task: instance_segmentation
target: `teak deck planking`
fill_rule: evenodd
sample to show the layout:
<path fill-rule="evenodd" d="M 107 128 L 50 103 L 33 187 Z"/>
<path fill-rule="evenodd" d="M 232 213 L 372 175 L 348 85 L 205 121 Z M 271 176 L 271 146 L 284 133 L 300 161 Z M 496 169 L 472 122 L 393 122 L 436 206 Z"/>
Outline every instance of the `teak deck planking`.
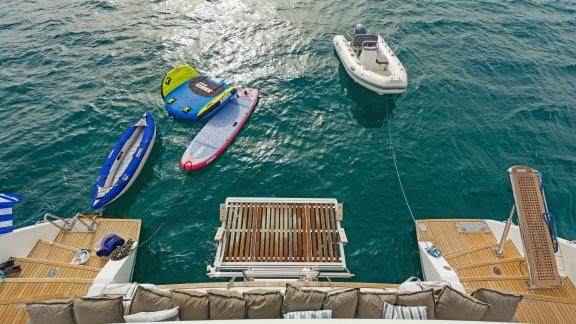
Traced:
<path fill-rule="evenodd" d="M 525 259 L 509 239 L 505 244 L 505 258 L 499 258 L 494 253 L 494 249 L 498 247 L 498 242 L 492 232 L 478 233 L 463 233 L 458 231 L 456 224 L 462 222 L 483 222 L 482 220 L 468 219 L 430 219 L 417 221 L 416 232 L 419 241 L 429 241 L 442 250 L 446 260 L 458 273 L 459 277 L 467 292 L 471 293 L 478 288 L 487 288 L 520 294 L 525 297 L 517 309 L 516 316 L 521 322 L 544 323 L 575 323 L 576 313 L 576 288 L 568 277 L 563 278 L 561 287 L 537 289 L 528 289 L 529 281 Z M 502 275 L 489 274 L 493 267 L 497 267 L 502 271 Z M 418 224 L 425 224 L 427 228 L 426 232 L 418 228 Z"/>
<path fill-rule="evenodd" d="M 83 248 L 92 249 L 95 243 L 99 241 L 103 235 L 112 232 L 117 233 L 126 239 L 139 240 L 141 220 L 99 218 L 100 225 L 95 232 L 62 232 L 58 234 L 54 242 L 39 240 L 26 258 L 12 258 L 22 267 L 22 271 L 15 276 L 8 279 L 0 280 L 0 323 L 24 323 L 28 316 L 23 304 L 36 300 L 69 298 L 77 296 L 84 296 L 87 292 L 99 271 L 107 262 L 107 258 L 99 258 L 92 254 L 87 265 L 73 265 L 69 264 L 76 252 Z M 48 278 L 48 271 L 59 268 L 57 275 L 52 278 Z"/>

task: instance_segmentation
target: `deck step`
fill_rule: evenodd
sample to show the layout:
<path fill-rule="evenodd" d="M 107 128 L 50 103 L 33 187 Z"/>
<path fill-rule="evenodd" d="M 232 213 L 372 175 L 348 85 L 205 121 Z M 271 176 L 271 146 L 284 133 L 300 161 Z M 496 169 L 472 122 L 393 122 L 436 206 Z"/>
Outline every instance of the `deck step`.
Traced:
<path fill-rule="evenodd" d="M 528 272 L 525 259 L 521 257 L 515 258 L 506 258 L 499 260 L 494 260 L 482 262 L 475 264 L 470 264 L 454 267 L 458 273 L 459 277 L 498 276 L 523 276 L 528 274 Z"/>
<path fill-rule="evenodd" d="M 68 263 L 72 260 L 74 256 L 80 249 L 66 245 L 43 240 L 39 240 L 28 256 L 29 258 L 46 260 L 64 263 Z M 105 265 L 108 260 L 107 258 L 99 258 L 93 252 L 85 266 L 101 268 Z"/>
<path fill-rule="evenodd" d="M 70 279 L 66 278 L 62 279 L 46 278 L 9 278 L 0 280 L 0 301 L 4 301 L 21 298 L 33 298 L 37 296 L 64 294 L 68 296 L 82 296 L 86 294 L 93 281 L 92 279 Z"/>
<path fill-rule="evenodd" d="M 524 276 L 503 276 L 481 277 L 474 278 L 470 277 L 460 279 L 467 292 L 470 293 L 479 288 L 486 288 L 498 290 L 506 292 L 511 292 L 519 294 L 529 299 L 543 301 L 567 303 L 576 303 L 576 288 L 568 278 L 564 278 L 562 286 L 554 289 L 545 288 L 533 289 L 527 289 L 530 284 L 528 275 Z"/>
<path fill-rule="evenodd" d="M 453 267 L 458 267 L 468 265 L 473 265 L 478 264 L 479 260 L 482 260 L 482 262 L 490 262 L 502 260 L 503 258 L 498 256 L 494 253 L 494 249 L 497 248 L 498 244 L 489 244 L 491 245 L 486 245 L 481 248 L 476 248 L 469 251 L 456 254 L 458 255 L 447 256 L 447 260 L 449 264 Z M 504 253 L 506 259 L 522 257 L 511 240 L 505 241 L 504 249 Z"/>
<path fill-rule="evenodd" d="M 138 240 L 140 232 L 141 220 L 133 219 L 121 219 L 99 218 L 99 226 L 95 232 L 60 232 L 54 241 L 54 242 L 76 248 L 77 249 L 88 249 L 93 250 L 95 244 L 99 242 L 104 235 L 114 233 L 127 240 L 128 239 Z"/>
<path fill-rule="evenodd" d="M 74 265 L 66 263 L 37 259 L 27 258 L 17 258 L 13 257 L 15 264 L 21 266 L 21 271 L 10 277 L 13 278 L 58 278 L 81 279 L 94 279 L 100 270 L 100 268 L 85 266 Z"/>
<path fill-rule="evenodd" d="M 494 248 L 498 246 L 498 242 L 492 242 L 492 243 L 481 245 L 465 250 L 445 255 L 445 259 L 448 260 L 459 257 L 460 256 L 468 255 L 468 254 L 488 249 Z"/>

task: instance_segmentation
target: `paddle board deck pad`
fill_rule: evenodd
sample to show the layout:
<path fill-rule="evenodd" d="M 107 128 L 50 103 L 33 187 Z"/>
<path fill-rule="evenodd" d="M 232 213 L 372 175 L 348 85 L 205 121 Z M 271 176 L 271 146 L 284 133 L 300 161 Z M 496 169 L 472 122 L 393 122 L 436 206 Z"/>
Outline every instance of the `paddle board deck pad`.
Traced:
<path fill-rule="evenodd" d="M 176 118 L 198 121 L 203 120 L 207 120 L 232 99 L 237 90 L 233 87 L 228 86 L 225 82 L 199 73 L 193 67 L 186 65 L 178 65 L 167 73 L 164 78 L 162 83 L 161 92 L 165 106 L 169 113 Z"/>
<path fill-rule="evenodd" d="M 259 94 L 258 90 L 252 89 L 245 89 L 238 92 L 228 104 L 224 107 L 211 119 L 207 123 L 197 135 L 190 144 L 183 155 L 180 163 L 182 168 L 187 171 L 198 169 L 208 164 L 223 152 L 232 141 L 245 123 L 253 111 L 259 99 Z"/>
<path fill-rule="evenodd" d="M 153 147 L 156 134 L 156 126 L 152 116 L 149 112 L 146 112 L 124 133 L 107 158 L 96 182 L 93 186 L 92 191 L 93 201 L 91 206 L 95 209 L 105 206 L 120 197 L 132 184 L 138 176 L 148 157 Z"/>

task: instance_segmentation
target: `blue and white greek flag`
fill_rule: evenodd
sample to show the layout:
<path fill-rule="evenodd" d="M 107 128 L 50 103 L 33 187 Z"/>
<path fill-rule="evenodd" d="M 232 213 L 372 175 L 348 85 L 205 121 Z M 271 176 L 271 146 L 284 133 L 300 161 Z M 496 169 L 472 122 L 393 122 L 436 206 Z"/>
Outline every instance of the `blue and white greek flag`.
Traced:
<path fill-rule="evenodd" d="M 9 194 L 0 193 L 0 235 L 9 233 L 13 231 L 13 221 L 12 206 L 17 202 L 21 200 L 21 196 Z"/>

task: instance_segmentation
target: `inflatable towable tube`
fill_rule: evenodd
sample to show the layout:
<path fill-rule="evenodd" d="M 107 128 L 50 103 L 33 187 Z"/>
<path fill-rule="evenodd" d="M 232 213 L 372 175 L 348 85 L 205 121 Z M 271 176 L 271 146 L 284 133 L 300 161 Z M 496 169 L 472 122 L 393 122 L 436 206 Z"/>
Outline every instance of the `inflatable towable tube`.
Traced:
<path fill-rule="evenodd" d="M 161 94 L 166 108 L 171 116 L 181 119 L 199 121 L 208 119 L 233 98 L 237 90 L 233 87 L 228 86 L 225 82 L 213 78 L 199 73 L 193 67 L 186 65 L 178 65 L 168 72 L 163 79 L 161 89 Z"/>

